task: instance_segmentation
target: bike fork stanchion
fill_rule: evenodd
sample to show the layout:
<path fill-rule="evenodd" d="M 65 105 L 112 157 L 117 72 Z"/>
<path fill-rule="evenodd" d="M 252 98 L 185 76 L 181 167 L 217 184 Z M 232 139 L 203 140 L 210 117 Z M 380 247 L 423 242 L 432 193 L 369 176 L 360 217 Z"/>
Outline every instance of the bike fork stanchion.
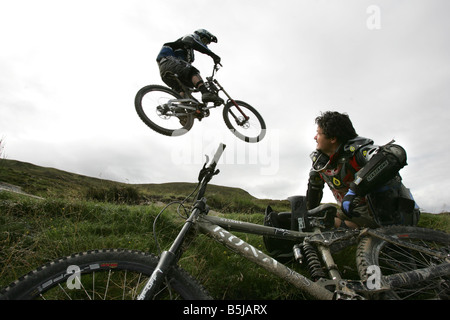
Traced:
<path fill-rule="evenodd" d="M 333 258 L 329 247 L 324 247 L 326 246 L 318 245 L 318 250 L 321 255 L 322 259 L 322 261 L 324 261 L 326 267 L 332 280 L 337 281 L 341 280 L 341 276 L 335 263 Z"/>
<path fill-rule="evenodd" d="M 249 118 L 235 101 L 235 100 L 231 98 L 231 97 L 219 83 L 217 80 L 214 80 L 214 82 L 219 88 L 227 97 L 229 99 L 242 115 L 244 118 L 244 122 L 249 120 Z M 229 111 L 234 118 L 237 122 L 239 121 L 237 116 L 230 110 L 231 111 Z M 239 124 L 242 125 L 242 123 Z"/>
<path fill-rule="evenodd" d="M 182 245 L 187 234 L 191 228 L 195 220 L 202 211 L 202 208 L 205 208 L 205 203 L 206 199 L 203 198 L 197 202 L 191 215 L 186 221 L 182 229 L 173 243 L 169 250 L 162 253 L 157 266 L 156 267 L 147 283 L 138 297 L 137 300 L 142 300 L 151 299 L 157 293 L 161 286 L 166 276 L 170 269 L 176 262 L 177 255 Z"/>

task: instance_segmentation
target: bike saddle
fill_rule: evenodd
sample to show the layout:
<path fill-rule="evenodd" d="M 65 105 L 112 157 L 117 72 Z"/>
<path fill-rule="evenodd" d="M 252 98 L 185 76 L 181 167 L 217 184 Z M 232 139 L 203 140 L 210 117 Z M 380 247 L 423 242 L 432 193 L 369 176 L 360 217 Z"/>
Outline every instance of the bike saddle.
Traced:
<path fill-rule="evenodd" d="M 307 211 L 307 215 L 308 219 L 307 226 L 310 227 L 316 227 L 327 230 L 334 227 L 334 221 L 336 216 L 337 210 L 336 206 L 332 204 L 322 204 L 315 208 Z"/>
<path fill-rule="evenodd" d="M 309 212 L 307 212 L 308 217 L 323 217 L 328 214 L 331 214 L 333 217 L 336 216 L 337 209 L 335 205 L 331 204 L 322 204 L 315 208 L 307 211 Z"/>

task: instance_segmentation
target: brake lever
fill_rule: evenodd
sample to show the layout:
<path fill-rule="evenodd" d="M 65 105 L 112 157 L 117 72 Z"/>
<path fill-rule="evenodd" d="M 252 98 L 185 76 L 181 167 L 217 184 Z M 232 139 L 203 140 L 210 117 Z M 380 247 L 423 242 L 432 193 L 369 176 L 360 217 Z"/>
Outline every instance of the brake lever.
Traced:
<path fill-rule="evenodd" d="M 206 168 L 206 167 L 209 162 L 209 157 L 208 155 L 204 155 L 206 156 L 206 161 L 203 166 L 199 173 L 198 180 L 200 183 L 206 175 L 208 170 L 208 168 Z"/>

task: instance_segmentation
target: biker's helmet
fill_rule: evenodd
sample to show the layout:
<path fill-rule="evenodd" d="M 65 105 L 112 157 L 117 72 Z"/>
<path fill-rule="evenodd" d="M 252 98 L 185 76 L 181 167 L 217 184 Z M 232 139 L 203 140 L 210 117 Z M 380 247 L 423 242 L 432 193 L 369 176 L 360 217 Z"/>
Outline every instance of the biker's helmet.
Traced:
<path fill-rule="evenodd" d="M 210 44 L 212 42 L 217 43 L 217 37 L 212 34 L 206 30 L 204 29 L 198 29 L 193 33 L 199 36 L 202 42 L 206 45 Z"/>

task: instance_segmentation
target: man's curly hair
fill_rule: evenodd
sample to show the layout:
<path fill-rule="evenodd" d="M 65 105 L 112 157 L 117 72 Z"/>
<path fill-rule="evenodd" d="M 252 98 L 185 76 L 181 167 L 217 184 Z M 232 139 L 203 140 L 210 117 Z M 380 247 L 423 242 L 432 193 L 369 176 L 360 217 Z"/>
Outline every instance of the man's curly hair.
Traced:
<path fill-rule="evenodd" d="M 327 138 L 336 138 L 340 143 L 344 143 L 353 138 L 357 137 L 357 134 L 349 117 L 347 114 L 334 111 L 326 111 L 319 116 L 315 118 L 315 123 L 320 127 Z"/>

